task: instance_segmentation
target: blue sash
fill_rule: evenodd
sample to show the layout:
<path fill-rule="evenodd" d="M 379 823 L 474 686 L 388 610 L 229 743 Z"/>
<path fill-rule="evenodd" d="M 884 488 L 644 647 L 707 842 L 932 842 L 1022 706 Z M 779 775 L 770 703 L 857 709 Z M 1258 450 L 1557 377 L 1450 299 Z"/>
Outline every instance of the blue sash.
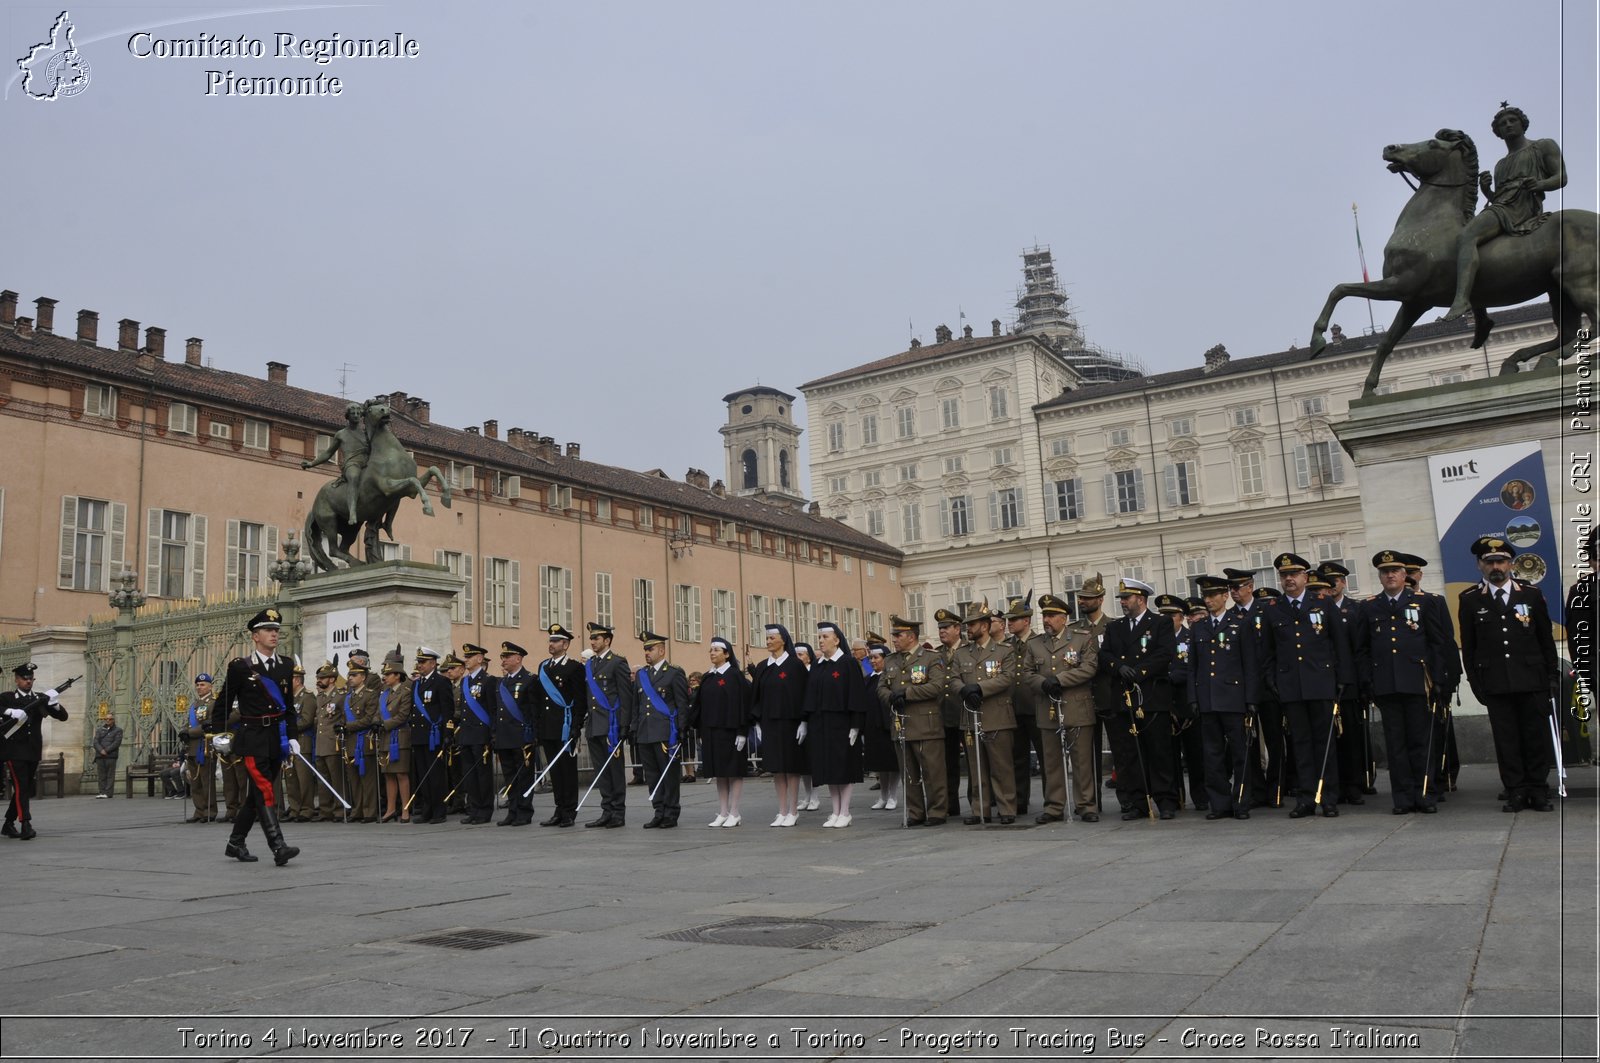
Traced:
<path fill-rule="evenodd" d="M 364 746 L 358 735 L 354 738 L 355 745 L 354 762 L 359 776 L 365 774 Z M 355 715 L 351 707 L 351 695 L 347 693 L 344 700 L 344 709 L 347 723 L 355 723 Z"/>
<path fill-rule="evenodd" d="M 290 758 L 289 738 L 287 731 L 287 717 L 289 710 L 280 687 L 275 682 L 272 678 L 264 673 L 260 675 L 261 683 L 280 711 L 279 729 L 280 745 L 280 757 L 285 760 Z"/>
<path fill-rule="evenodd" d="M 506 681 L 507 677 L 503 677 L 498 686 L 498 692 L 501 703 L 516 721 L 522 726 L 524 741 L 534 741 L 533 729 L 525 718 L 516 702 L 514 695 L 508 692 Z"/>
<path fill-rule="evenodd" d="M 470 691 L 470 684 L 471 676 L 465 676 L 461 681 L 461 689 L 464 700 L 468 707 L 485 727 L 492 729 L 493 725 L 490 717 Z"/>
<path fill-rule="evenodd" d="M 593 700 L 609 717 L 607 737 L 610 747 L 614 749 L 618 745 L 620 737 L 620 725 L 616 712 L 616 705 L 608 701 L 593 672 L 593 658 L 585 662 L 585 670 L 586 680 Z"/>
<path fill-rule="evenodd" d="M 549 676 L 546 668 L 547 662 L 542 662 L 539 667 L 538 676 L 549 699 L 563 710 L 562 743 L 566 743 L 570 740 L 572 708 Z"/>
<path fill-rule="evenodd" d="M 389 759 L 391 764 L 399 760 L 398 729 L 391 729 L 389 733 Z M 380 717 L 387 722 L 390 718 L 387 708 L 387 689 L 380 693 Z"/>
<path fill-rule="evenodd" d="M 440 725 L 428 712 L 422 699 L 420 689 L 421 683 L 413 684 L 412 692 L 414 706 L 428 723 L 430 727 L 429 740 L 429 748 L 430 752 L 436 751 L 441 744 Z"/>
<path fill-rule="evenodd" d="M 655 710 L 667 718 L 670 725 L 669 745 L 674 746 L 678 744 L 679 739 L 675 712 L 670 708 L 657 692 L 649 675 L 650 669 L 646 667 L 639 670 L 638 677 L 641 688 L 647 700 Z"/>
<path fill-rule="evenodd" d="M 188 729 L 192 732 L 196 730 L 199 726 L 196 708 L 191 704 L 188 716 Z M 205 765 L 205 742 L 203 734 L 199 745 L 196 760 L 197 765 Z"/>

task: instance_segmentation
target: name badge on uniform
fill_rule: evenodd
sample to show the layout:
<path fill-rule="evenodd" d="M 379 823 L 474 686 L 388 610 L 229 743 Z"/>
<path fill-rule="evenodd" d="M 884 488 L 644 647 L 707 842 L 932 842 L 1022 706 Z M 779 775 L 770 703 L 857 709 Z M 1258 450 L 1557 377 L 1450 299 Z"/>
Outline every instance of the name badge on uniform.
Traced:
<path fill-rule="evenodd" d="M 999 662 L 992 659 L 982 661 L 984 671 L 986 675 L 992 678 L 998 671 Z"/>
<path fill-rule="evenodd" d="M 920 685 L 926 682 L 926 669 L 922 664 L 916 664 L 910 670 L 910 682 L 916 685 Z"/>

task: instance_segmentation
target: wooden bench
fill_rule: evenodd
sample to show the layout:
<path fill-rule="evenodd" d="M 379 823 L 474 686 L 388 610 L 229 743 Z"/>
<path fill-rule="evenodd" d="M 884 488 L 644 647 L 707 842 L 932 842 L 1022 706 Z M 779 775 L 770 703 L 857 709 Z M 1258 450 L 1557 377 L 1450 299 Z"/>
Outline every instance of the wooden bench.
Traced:
<path fill-rule="evenodd" d="M 147 785 L 147 796 L 155 797 L 155 786 L 164 768 L 159 765 L 159 759 L 156 754 L 151 754 L 146 762 L 132 764 L 125 769 L 126 798 L 131 799 L 133 795 L 133 785 L 136 780 L 144 780 Z"/>
<path fill-rule="evenodd" d="M 59 799 L 64 797 L 64 753 L 58 753 L 55 758 L 46 758 L 39 763 L 36 775 L 36 794 L 41 794 L 45 792 L 46 785 L 53 780 L 56 788 L 55 796 Z"/>

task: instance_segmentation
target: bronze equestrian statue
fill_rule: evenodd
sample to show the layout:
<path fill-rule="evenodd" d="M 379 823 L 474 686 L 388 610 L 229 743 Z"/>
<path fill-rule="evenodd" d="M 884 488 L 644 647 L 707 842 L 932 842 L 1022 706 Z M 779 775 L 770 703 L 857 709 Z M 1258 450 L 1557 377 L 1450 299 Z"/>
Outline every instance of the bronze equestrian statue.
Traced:
<path fill-rule="evenodd" d="M 1495 120 L 1495 130 L 1508 141 L 1508 157 L 1497 167 L 1498 189 L 1479 171 L 1475 144 L 1462 130 L 1441 129 L 1430 141 L 1386 146 L 1382 154 L 1391 171 L 1414 177 L 1420 183 L 1399 217 L 1385 249 L 1382 278 L 1376 282 L 1339 284 L 1332 290 L 1313 328 L 1310 357 L 1318 357 L 1327 346 L 1323 335 L 1336 305 L 1348 295 L 1402 303 L 1378 347 L 1362 395 L 1373 396 L 1384 362 L 1397 343 L 1428 309 L 1453 306 L 1460 277 L 1468 284 L 1467 302 L 1477 317 L 1473 348 L 1482 347 L 1491 329 L 1488 308 L 1519 304 L 1543 296 L 1549 299 L 1557 332 L 1554 339 L 1517 350 L 1502 363 L 1500 374 L 1515 373 L 1523 362 L 1555 351 L 1569 357 L 1586 314 L 1592 330 L 1600 320 L 1600 237 L 1600 220 L 1592 210 L 1564 210 L 1546 215 L 1531 215 L 1551 181 L 1565 182 L 1565 171 L 1553 142 L 1525 142 L 1526 119 L 1517 108 L 1503 108 Z M 1494 225 L 1474 213 L 1480 183 L 1491 200 L 1484 213 L 1494 216 Z M 1554 150 L 1555 168 L 1545 145 Z M 1525 156 L 1529 167 L 1515 165 Z"/>
<path fill-rule="evenodd" d="M 379 561 L 379 530 L 393 539 L 393 519 L 403 498 L 420 497 L 425 515 L 433 516 L 433 507 L 424 486 L 431 480 L 439 485 L 441 501 L 448 508 L 451 504 L 451 490 L 438 466 L 430 466 L 419 478 L 416 462 L 394 434 L 389 422 L 393 413 L 383 399 L 374 399 L 365 404 L 353 404 L 347 415 L 351 426 L 341 431 L 323 454 L 303 466 L 310 467 L 328 460 L 334 451 L 343 449 L 343 474 L 320 489 L 306 518 L 304 537 L 317 568 L 326 571 L 336 569 L 335 559 L 353 567 L 362 563 L 348 551 L 359 535 L 363 540 L 367 562 Z"/>

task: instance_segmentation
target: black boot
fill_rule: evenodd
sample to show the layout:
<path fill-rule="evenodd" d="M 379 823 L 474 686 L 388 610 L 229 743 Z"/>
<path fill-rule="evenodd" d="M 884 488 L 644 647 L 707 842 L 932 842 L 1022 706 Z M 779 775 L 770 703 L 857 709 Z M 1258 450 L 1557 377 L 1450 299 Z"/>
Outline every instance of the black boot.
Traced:
<path fill-rule="evenodd" d="M 299 849 L 286 844 L 283 837 L 276 808 L 266 807 L 259 814 L 260 821 L 277 865 L 282 866 L 299 853 Z"/>
<path fill-rule="evenodd" d="M 258 858 L 249 852 L 245 843 L 245 838 L 237 835 L 230 835 L 225 850 L 225 855 L 236 859 L 242 862 L 257 862 Z"/>

